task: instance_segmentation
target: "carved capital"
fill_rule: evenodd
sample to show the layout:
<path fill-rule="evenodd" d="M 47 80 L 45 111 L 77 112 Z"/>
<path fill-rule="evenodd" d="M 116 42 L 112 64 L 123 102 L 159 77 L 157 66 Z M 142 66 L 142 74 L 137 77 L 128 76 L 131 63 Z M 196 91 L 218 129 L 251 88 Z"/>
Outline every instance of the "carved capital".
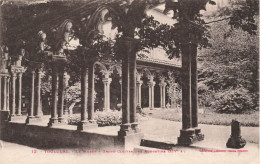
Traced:
<path fill-rule="evenodd" d="M 103 84 L 110 84 L 112 80 L 111 78 L 104 78 L 101 80 L 105 83 Z"/>
<path fill-rule="evenodd" d="M 101 71 L 104 77 L 105 78 L 109 78 L 110 74 L 111 76 L 112 71 L 104 70 Z"/>
<path fill-rule="evenodd" d="M 151 81 L 147 82 L 147 85 L 150 87 L 154 87 L 155 86 L 155 82 L 154 81 Z"/>
<path fill-rule="evenodd" d="M 173 10 L 174 14 L 174 19 L 176 18 L 182 20 L 189 20 L 193 21 L 194 20 L 196 15 L 199 14 L 200 10 L 206 10 L 206 5 L 209 1 L 212 5 L 213 4 L 215 3 L 210 0 L 166 0 L 165 8 L 164 12 L 165 14 L 169 12 L 171 10 Z"/>
<path fill-rule="evenodd" d="M 201 37 L 205 29 L 201 26 L 195 23 L 191 22 L 181 22 L 174 25 L 176 30 L 176 32 L 178 36 L 178 40 L 176 42 L 180 43 L 181 44 L 190 44 L 197 45 L 199 40 Z"/>
<path fill-rule="evenodd" d="M 120 41 L 121 46 L 123 51 L 126 51 L 127 54 L 132 54 L 134 53 L 136 55 L 135 53 L 137 52 L 137 46 L 139 42 L 139 40 L 133 38 L 127 37 L 122 37 Z"/>
<path fill-rule="evenodd" d="M 11 73 L 13 74 L 17 74 L 22 73 L 26 71 L 26 68 L 25 68 L 21 66 L 11 65 Z"/>

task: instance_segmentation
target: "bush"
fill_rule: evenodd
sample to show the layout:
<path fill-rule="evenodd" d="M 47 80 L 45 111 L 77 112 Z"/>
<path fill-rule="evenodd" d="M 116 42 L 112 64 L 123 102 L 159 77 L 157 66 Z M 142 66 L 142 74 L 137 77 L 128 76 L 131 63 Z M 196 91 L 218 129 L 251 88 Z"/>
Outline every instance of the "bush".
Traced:
<path fill-rule="evenodd" d="M 98 126 L 102 127 L 103 126 L 113 126 L 120 125 L 122 121 L 122 112 L 120 111 L 115 111 L 110 110 L 106 111 L 99 111 L 95 112 L 94 116 L 94 120 L 96 120 L 98 125 Z M 80 121 L 80 115 L 73 115 L 72 117 L 68 119 L 68 124 L 71 125 L 78 125 L 78 124 Z"/>
<path fill-rule="evenodd" d="M 249 93 L 247 89 L 240 87 L 242 88 L 231 88 L 222 92 L 220 92 L 216 93 L 215 98 L 217 99 L 213 102 L 212 103 L 212 107 L 221 113 L 235 113 L 239 114 L 252 109 L 253 107 L 253 103 L 252 98 Z"/>
<path fill-rule="evenodd" d="M 209 87 L 202 82 L 199 82 L 198 85 L 198 102 L 200 107 L 210 107 L 212 102 L 215 101 L 214 95 L 216 94 L 211 90 L 210 91 Z"/>
<path fill-rule="evenodd" d="M 114 110 L 116 111 L 109 110 L 107 111 L 101 111 L 103 112 L 97 111 L 95 114 L 94 119 L 98 121 L 97 122 L 98 126 L 113 126 L 120 125 L 122 121 L 122 112 L 118 111 Z"/>

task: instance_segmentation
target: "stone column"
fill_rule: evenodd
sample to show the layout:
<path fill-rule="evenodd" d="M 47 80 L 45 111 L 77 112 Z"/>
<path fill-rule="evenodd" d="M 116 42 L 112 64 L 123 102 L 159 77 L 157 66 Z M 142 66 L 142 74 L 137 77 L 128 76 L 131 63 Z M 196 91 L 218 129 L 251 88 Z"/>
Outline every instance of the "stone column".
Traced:
<path fill-rule="evenodd" d="M 32 79 L 31 84 L 31 102 L 30 111 L 28 116 L 30 117 L 28 118 L 33 118 L 34 116 L 34 104 L 35 98 L 34 100 L 35 96 L 34 94 L 35 90 L 34 92 L 35 88 L 35 84 L 34 86 L 35 80 L 35 72 L 33 69 L 32 73 L 32 77 L 31 81 Z"/>
<path fill-rule="evenodd" d="M 165 89 L 166 85 L 165 80 L 166 79 L 162 78 L 160 84 L 159 83 L 160 89 L 160 106 L 161 108 L 165 108 Z"/>
<path fill-rule="evenodd" d="M 189 22 L 183 22 L 176 25 L 175 26 L 182 38 L 180 41 L 180 45 L 182 56 L 182 74 L 181 78 L 182 84 L 182 128 L 180 131 L 180 137 L 178 137 L 178 143 L 184 145 L 188 145 L 193 143 L 199 140 L 203 140 L 204 136 L 200 132 L 200 131 L 197 127 L 197 72 L 196 62 L 197 46 L 197 37 L 195 34 L 201 33 L 199 26 L 193 23 Z M 195 131 L 194 126 L 199 134 L 200 135 L 195 135 Z"/>
<path fill-rule="evenodd" d="M 4 78 L 3 81 L 3 110 L 7 110 L 6 101 L 7 103 L 7 92 L 6 94 L 7 90 L 7 77 L 6 76 L 2 77 Z"/>
<path fill-rule="evenodd" d="M 63 120 L 63 114 L 64 94 L 64 71 L 64 67 L 66 64 L 67 59 L 66 58 L 65 56 L 58 55 L 54 55 L 53 54 L 51 63 L 52 65 L 52 103 L 51 116 L 50 120 L 48 124 L 48 127 L 63 125 L 66 123 Z"/>
<path fill-rule="evenodd" d="M 58 86 L 59 84 L 58 83 L 59 79 L 57 67 L 53 62 L 52 75 L 52 100 L 51 113 L 51 117 L 49 122 L 48 125 L 50 128 L 53 125 L 58 123 L 57 108 L 58 91 Z"/>
<path fill-rule="evenodd" d="M 18 78 L 19 85 L 18 96 L 18 105 L 17 116 L 21 116 L 22 114 L 21 115 L 22 101 L 22 73 L 19 73 L 18 76 L 19 80 Z"/>
<path fill-rule="evenodd" d="M 138 104 L 141 108 L 141 87 L 143 83 L 143 81 L 141 79 L 141 74 L 137 73 L 136 80 L 136 96 L 137 106 Z"/>
<path fill-rule="evenodd" d="M 87 84 L 88 78 L 88 70 L 87 66 L 81 68 L 81 122 L 87 122 L 87 106 L 88 92 L 88 88 Z"/>
<path fill-rule="evenodd" d="M 201 133 L 201 129 L 199 128 L 198 127 L 198 93 L 197 84 L 198 80 L 197 65 L 197 47 L 195 44 L 196 48 L 194 47 L 193 51 L 193 55 L 191 55 L 191 94 L 192 112 L 192 128 L 196 129 L 195 130 L 196 139 L 199 141 L 203 140 L 204 139 L 204 135 Z"/>
<path fill-rule="evenodd" d="M 36 93 L 37 97 L 36 104 L 36 110 L 35 117 L 38 117 L 39 119 L 41 111 L 42 110 L 41 107 L 41 76 L 42 74 L 40 70 L 38 70 L 37 73 L 37 88 Z"/>
<path fill-rule="evenodd" d="M 133 128 L 131 128 L 130 119 L 130 112 L 132 113 L 136 111 L 136 106 L 134 106 L 136 102 L 135 92 L 133 94 L 133 91 L 135 91 L 135 87 L 136 79 L 132 79 L 133 77 L 133 72 L 130 73 L 130 69 L 132 72 L 134 67 L 132 62 L 136 62 L 134 57 L 131 56 L 136 55 L 136 47 L 135 49 L 136 44 L 135 40 L 132 38 L 125 37 L 127 38 L 122 38 L 122 40 L 120 40 L 121 48 L 122 46 L 122 51 L 121 53 L 123 57 L 122 60 L 122 123 L 120 127 L 120 131 L 118 133 L 119 136 L 126 136 L 130 133 L 131 133 Z M 131 121 L 133 121 L 133 116 L 136 116 L 132 114 Z M 130 84 L 131 86 L 131 95 L 130 92 Z M 131 104 L 130 101 L 130 97 L 133 96 L 131 99 Z M 131 62 L 130 61 L 130 60 L 135 60 Z"/>
<path fill-rule="evenodd" d="M 88 60 L 84 57 L 81 70 L 81 120 L 78 125 L 77 128 L 77 130 L 82 130 L 96 128 L 98 127 L 98 125 L 94 119 L 94 74 L 94 62 Z M 88 106 L 88 102 L 89 104 L 89 109 L 87 110 Z M 87 117 L 87 111 L 88 111 L 88 120 Z M 91 52 L 89 51 L 89 53 L 93 53 Z M 88 67 L 87 65 L 88 63 Z"/>
<path fill-rule="evenodd" d="M 88 115 L 88 119 L 90 123 L 96 123 L 96 121 L 94 119 L 94 107 L 95 95 L 94 97 L 95 91 L 95 78 L 94 65 L 92 62 L 89 66 L 88 75 L 88 88 L 89 104 Z"/>
<path fill-rule="evenodd" d="M 2 108 L 2 76 L 0 74 L 0 110 L 4 110 Z"/>
<path fill-rule="evenodd" d="M 6 87 L 7 85 L 6 90 L 6 110 L 9 111 L 10 111 L 10 76 L 7 77 L 7 82 Z"/>
<path fill-rule="evenodd" d="M 120 92 L 121 90 L 120 95 L 120 100 L 119 101 L 121 104 L 122 106 L 122 77 L 119 81 L 120 87 Z"/>
<path fill-rule="evenodd" d="M 138 105 L 141 107 L 141 87 L 143 83 L 143 81 L 141 80 L 139 81 L 137 81 L 136 84 L 136 90 L 137 104 Z"/>
<path fill-rule="evenodd" d="M 60 71 L 58 77 L 59 75 L 58 88 L 58 106 L 57 104 L 58 108 L 58 120 L 60 123 L 64 123 L 63 113 L 64 107 L 64 68 L 62 67 Z"/>
<path fill-rule="evenodd" d="M 65 106 L 64 113 L 65 117 L 68 118 L 68 116 L 70 113 L 69 112 L 67 98 L 67 90 L 68 84 L 70 77 L 71 76 L 67 73 L 65 73 L 64 78 L 64 83 L 65 93 L 63 94 L 65 94 L 64 98 L 65 96 L 64 100 L 65 98 L 64 105 Z"/>
<path fill-rule="evenodd" d="M 11 102 L 12 106 L 11 109 L 10 116 L 15 116 L 16 108 L 16 73 L 12 72 L 12 76 L 11 74 L 12 80 L 12 102 L 11 100 L 12 104 Z"/>
<path fill-rule="evenodd" d="M 109 110 L 110 108 L 110 84 L 112 80 L 113 79 L 109 78 L 105 77 L 106 78 L 102 78 L 104 79 L 102 80 L 104 84 L 104 110 Z"/>
<path fill-rule="evenodd" d="M 153 81 L 154 77 L 155 76 L 151 75 L 149 76 L 149 80 L 147 84 L 148 84 L 149 88 L 149 107 L 152 111 L 154 108 L 154 90 L 155 82 Z"/>

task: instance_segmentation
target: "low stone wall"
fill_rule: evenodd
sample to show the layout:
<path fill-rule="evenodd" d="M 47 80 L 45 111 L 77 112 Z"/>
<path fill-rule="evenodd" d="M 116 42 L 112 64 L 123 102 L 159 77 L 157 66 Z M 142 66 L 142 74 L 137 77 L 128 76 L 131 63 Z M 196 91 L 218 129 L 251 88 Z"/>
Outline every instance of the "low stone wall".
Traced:
<path fill-rule="evenodd" d="M 93 150 L 115 149 L 115 148 L 119 149 L 123 148 L 122 145 L 118 145 L 118 136 L 114 136 L 102 134 L 98 134 L 81 131 L 67 129 L 63 129 L 56 127 L 51 128 L 42 126 L 34 125 L 27 125 L 23 123 L 11 122 L 2 122 L 1 127 L 1 139 L 9 141 L 27 145 L 40 148 L 61 148 L 78 147 L 82 147 Z"/>

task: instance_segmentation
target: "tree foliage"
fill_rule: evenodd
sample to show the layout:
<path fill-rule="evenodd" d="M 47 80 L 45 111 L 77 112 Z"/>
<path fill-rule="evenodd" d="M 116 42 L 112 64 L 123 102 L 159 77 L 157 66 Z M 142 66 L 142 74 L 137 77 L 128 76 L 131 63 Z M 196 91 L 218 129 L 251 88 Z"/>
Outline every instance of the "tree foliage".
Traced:
<path fill-rule="evenodd" d="M 258 39 L 256 35 L 251 35 L 246 31 L 240 29 L 229 31 L 229 24 L 228 20 L 223 21 L 212 24 L 210 30 L 212 47 L 210 48 L 199 51 L 200 70 L 199 75 L 199 97 L 204 100 L 202 105 L 211 106 L 219 111 L 226 112 L 241 112 L 245 110 L 256 110 L 258 107 L 258 86 L 259 82 L 258 71 L 259 56 L 258 47 Z M 231 33 L 229 37 L 225 37 L 227 32 Z"/>

